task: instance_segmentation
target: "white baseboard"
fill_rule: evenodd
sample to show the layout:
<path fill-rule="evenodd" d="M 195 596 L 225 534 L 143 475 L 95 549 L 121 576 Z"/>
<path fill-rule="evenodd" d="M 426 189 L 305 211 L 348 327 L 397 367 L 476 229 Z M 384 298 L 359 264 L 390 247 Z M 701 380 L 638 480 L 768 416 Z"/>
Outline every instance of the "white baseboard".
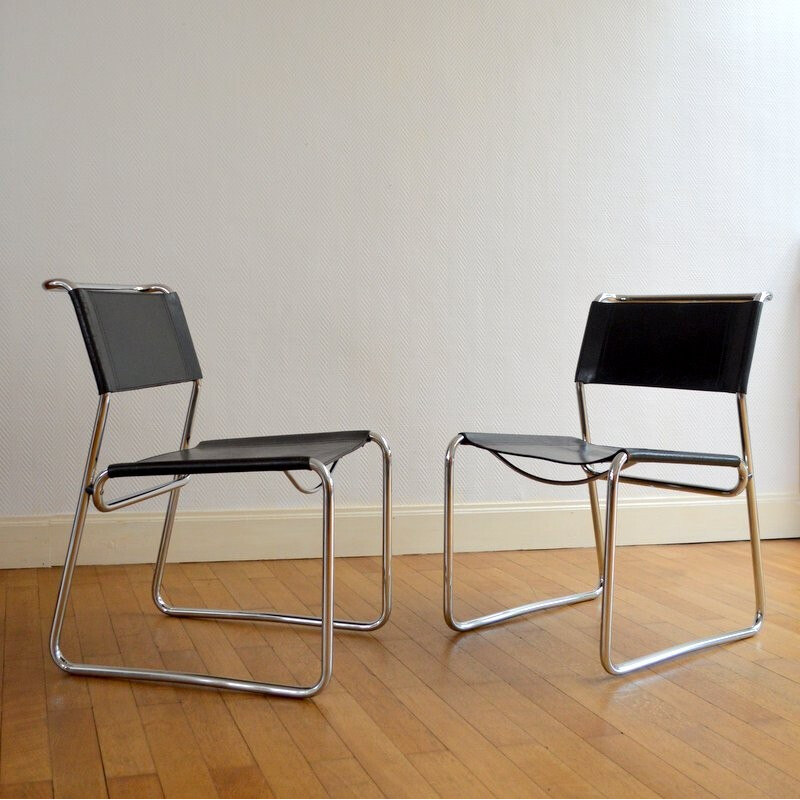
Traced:
<path fill-rule="evenodd" d="M 320 514 L 311 508 L 274 510 L 187 512 L 177 514 L 170 556 L 171 561 L 234 560 L 317 557 L 320 552 Z M 592 546 L 593 541 L 587 501 L 536 502 L 464 504 L 456 512 L 456 550 L 469 551 Z M 692 499 L 680 498 L 629 500 L 619 505 L 619 544 L 646 544 L 736 540 L 746 538 L 746 513 L 744 499 Z M 112 514 L 89 514 L 79 561 L 86 564 L 143 563 L 154 561 L 163 518 L 161 514 L 119 512 Z M 72 518 L 67 515 L 0 518 L 0 568 L 49 566 L 62 564 Z M 393 553 L 398 554 L 442 552 L 442 507 L 437 505 L 395 506 L 393 517 Z M 336 509 L 336 554 L 350 556 L 379 554 L 380 515 L 377 507 Z M 758 501 L 762 538 L 800 538 L 800 495 L 762 495 Z"/>

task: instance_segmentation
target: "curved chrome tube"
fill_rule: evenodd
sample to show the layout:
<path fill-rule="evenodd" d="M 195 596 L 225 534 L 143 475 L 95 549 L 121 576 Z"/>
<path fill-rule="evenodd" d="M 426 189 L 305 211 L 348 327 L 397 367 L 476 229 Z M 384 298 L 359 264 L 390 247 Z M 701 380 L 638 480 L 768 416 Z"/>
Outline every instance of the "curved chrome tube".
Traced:
<path fill-rule="evenodd" d="M 180 488 L 171 491 L 162 528 L 162 532 L 151 585 L 151 592 L 155 605 L 160 608 L 162 602 L 161 591 L 161 586 L 176 513 L 180 495 Z M 189 447 L 199 394 L 202 383 L 200 378 L 193 382 L 180 442 L 180 449 L 185 449 Z"/>
<path fill-rule="evenodd" d="M 443 610 L 446 623 L 453 630 L 462 632 L 499 623 L 528 613 L 594 599 L 602 593 L 602 581 L 598 579 L 598 584 L 593 590 L 542 600 L 467 620 L 456 619 L 454 608 L 454 479 L 455 453 L 464 440 L 463 434 L 458 434 L 449 444 L 445 457 L 445 505 L 444 528 L 444 563 Z"/>
<path fill-rule="evenodd" d="M 43 281 L 42 288 L 46 290 L 56 290 L 71 291 L 75 289 L 76 285 L 65 279 L 52 279 Z"/>
<path fill-rule="evenodd" d="M 736 395 L 740 427 L 740 436 L 744 461 L 750 473 L 746 494 L 754 583 L 756 612 L 754 626 L 754 633 L 761 628 L 766 607 L 766 600 L 760 540 L 760 529 L 757 506 L 756 490 L 753 475 L 754 470 L 750 438 L 749 425 L 746 397 L 745 393 L 740 393 Z"/>
<path fill-rule="evenodd" d="M 387 441 L 380 433 L 370 431 L 370 440 L 377 445 L 381 452 L 382 464 L 382 602 L 380 615 L 373 621 L 366 626 L 355 629 L 366 630 L 375 630 L 381 627 L 388 621 L 392 607 L 392 574 L 391 567 L 392 545 L 392 455 L 390 447 Z"/>
<path fill-rule="evenodd" d="M 322 483 L 310 489 L 303 487 L 294 477 L 289 470 L 283 472 L 283 473 L 295 488 L 302 493 L 308 495 L 314 494 L 322 488 Z"/>
<path fill-rule="evenodd" d="M 701 494 L 731 497 L 736 496 L 745 489 L 751 477 L 746 465 L 741 462 L 737 469 L 739 476 L 737 483 L 730 489 L 721 488 L 702 485 L 668 481 L 632 476 L 621 476 L 620 483 L 631 484 Z"/>
<path fill-rule="evenodd" d="M 604 544 L 603 527 L 597 493 L 597 487 L 595 482 L 589 482 L 587 486 L 590 504 L 590 508 L 595 545 L 599 577 L 599 587 L 603 586 L 602 579 L 604 555 Z M 586 403 L 586 394 L 584 384 L 576 381 L 576 388 L 580 425 L 582 438 L 587 442 L 591 442 Z M 583 470 L 588 473 L 592 471 L 584 464 Z"/>
<path fill-rule="evenodd" d="M 679 644 L 619 663 L 613 661 L 612 650 L 613 601 L 615 578 L 614 570 L 617 494 L 618 484 L 626 480 L 619 474 L 626 465 L 621 453 L 614 461 L 608 479 L 608 493 L 606 519 L 606 542 L 600 652 L 602 665 L 612 675 L 622 675 L 716 645 L 734 642 L 755 635 L 762 628 L 765 611 L 765 596 L 760 544 L 760 537 L 747 412 L 745 395 L 741 393 L 737 396 L 743 456 L 739 467 L 740 479 L 746 489 L 747 507 L 755 597 L 755 613 L 753 623 L 747 627 Z"/>
<path fill-rule="evenodd" d="M 108 502 L 103 500 L 104 488 L 110 477 L 107 469 L 94 479 L 108 413 L 110 394 L 105 392 L 100 397 L 79 498 L 74 518 L 57 597 L 49 643 L 51 656 L 55 664 L 66 672 L 80 675 L 166 682 L 253 692 L 292 698 L 309 698 L 324 689 L 331 679 L 333 664 L 333 626 L 358 630 L 373 630 L 386 623 L 391 609 L 391 453 L 385 440 L 378 434 L 370 433 L 370 440 L 378 444 L 383 456 L 383 590 L 381 614 L 377 619 L 365 622 L 348 620 L 334 621 L 334 489 L 332 477 L 326 465 L 316 459 L 309 459 L 309 469 L 317 473 L 323 494 L 323 568 L 321 616 L 313 619 L 276 615 L 244 616 L 247 612 L 218 612 L 214 610 L 178 609 L 169 607 L 161 596 L 161 583 L 181 487 L 189 481 L 189 476 L 180 475 L 161 485 Z M 321 663 L 319 679 L 311 686 L 287 685 L 167 670 L 72 662 L 63 654 L 60 640 L 90 499 L 100 511 L 109 512 L 166 493 L 170 494 L 152 586 L 154 600 L 162 612 L 188 616 L 217 616 L 228 619 L 257 619 L 313 625 L 321 629 Z M 113 291 L 168 293 L 170 288 L 160 284 L 140 286 L 80 285 L 64 279 L 51 279 L 42 284 L 46 290 L 73 291 L 80 288 Z M 200 384 L 199 379 L 194 382 L 183 431 L 181 449 L 188 447 Z"/>
<path fill-rule="evenodd" d="M 491 451 L 491 454 L 506 466 L 516 473 L 528 479 L 544 484 L 560 486 L 566 486 L 585 485 L 605 477 L 608 471 L 596 472 L 589 469 L 583 464 L 584 472 L 589 473 L 585 478 L 574 480 L 561 480 L 546 478 L 536 475 L 521 468 L 497 452 Z"/>
<path fill-rule="evenodd" d="M 754 636 L 762 627 L 765 613 L 765 594 L 755 489 L 745 394 L 738 394 L 738 402 L 742 455 L 737 465 L 738 479 L 736 485 L 730 489 L 623 476 L 623 470 L 637 463 L 675 463 L 698 464 L 689 457 L 685 459 L 643 458 L 634 461 L 624 450 L 616 454 L 607 473 L 598 473 L 585 465 L 585 470 L 597 479 L 607 479 L 607 495 L 604 534 L 594 480 L 588 485 L 601 577 L 595 591 L 542 601 L 463 621 L 456 618 L 454 612 L 454 559 L 453 536 L 454 510 L 453 493 L 455 453 L 465 438 L 460 434 L 449 443 L 445 458 L 444 577 L 444 593 L 443 604 L 445 621 L 455 631 L 465 631 L 501 622 L 530 612 L 590 599 L 602 595 L 600 657 L 604 669 L 612 675 L 624 675 L 692 652 Z M 618 491 L 622 482 L 715 495 L 734 496 L 746 490 L 755 595 L 755 614 L 753 624 L 747 627 L 679 644 L 622 662 L 614 662 L 612 645 Z M 576 383 L 582 436 L 585 441 L 590 441 L 583 383 Z M 733 466 L 721 460 L 715 466 Z"/>
<path fill-rule="evenodd" d="M 51 656 L 58 667 L 68 673 L 80 675 L 175 683 L 249 692 L 292 698 L 308 698 L 320 692 L 330 681 L 333 665 L 333 647 L 334 507 L 333 481 L 325 465 L 313 458 L 309 467 L 318 474 L 323 485 L 323 565 L 321 635 L 321 665 L 319 678 L 311 686 L 296 686 L 161 669 L 136 668 L 72 662 L 63 653 L 60 646 L 60 637 L 88 505 L 90 478 L 95 466 L 106 418 L 108 394 L 101 397 L 84 475 L 84 484 L 75 517 L 57 601 L 50 641 Z"/>
<path fill-rule="evenodd" d="M 162 536 L 162 544 L 156 564 L 153 583 L 153 599 L 159 610 L 168 616 L 291 624 L 319 628 L 325 621 L 319 617 L 235 609 L 198 608 L 173 606 L 164 599 L 161 587 L 175 512 L 168 509 Z M 333 625 L 335 629 L 369 632 L 382 627 L 389 619 L 392 603 L 391 540 L 391 451 L 385 439 L 378 433 L 370 432 L 369 437 L 381 449 L 383 468 L 382 516 L 382 586 L 381 611 L 374 620 L 357 620 L 334 618 Z M 322 483 L 314 492 L 325 487 Z"/>
<path fill-rule="evenodd" d="M 45 280 L 41 286 L 46 290 L 53 290 L 72 291 L 76 289 L 85 289 L 105 291 L 125 291 L 147 293 L 172 293 L 173 289 L 163 284 L 125 285 L 103 284 L 79 284 L 69 280 L 61 278 Z"/>
<path fill-rule="evenodd" d="M 648 303 L 663 303 L 702 302 L 708 303 L 721 302 L 765 302 L 773 299 L 773 294 L 767 291 L 751 294 L 709 294 L 687 295 L 629 295 L 609 293 L 602 293 L 595 298 L 593 302 L 609 302 L 613 303 L 630 301 Z"/>
<path fill-rule="evenodd" d="M 738 473 L 737 483 L 732 488 L 717 487 L 636 476 L 621 475 L 619 479 L 621 483 L 631 484 L 692 493 L 731 497 L 736 496 L 744 490 L 752 476 L 744 461 L 740 461 L 736 468 Z M 687 465 L 702 466 L 695 461 L 688 460 L 684 462 L 660 462 L 656 460 L 646 460 L 629 458 L 626 464 L 625 469 L 640 463 L 678 463 Z M 607 477 L 607 472 L 595 473 L 590 466 L 584 464 L 584 471 L 590 472 L 598 478 Z M 732 468 L 725 464 L 723 465 L 710 465 Z"/>
<path fill-rule="evenodd" d="M 173 480 L 149 489 L 140 491 L 106 503 L 103 497 L 105 485 L 109 479 L 108 470 L 104 470 L 97 478 L 93 485 L 87 490 L 91 495 L 94 506 L 99 511 L 105 513 L 112 512 L 117 510 L 172 491 L 185 485 L 190 481 L 190 476 L 182 476 Z"/>
<path fill-rule="evenodd" d="M 52 622 L 49 644 L 52 659 L 60 668 L 68 671 L 73 665 L 66 659 L 61 650 L 60 639 L 72 582 L 88 509 L 89 497 L 88 491 L 95 471 L 106 424 L 110 400 L 110 393 L 104 393 L 99 398 L 95 421 L 84 471 L 80 493 L 73 521 Z"/>
<path fill-rule="evenodd" d="M 148 285 L 136 286 L 133 290 L 145 293 L 159 293 L 168 294 L 174 292 L 171 288 L 163 284 L 150 284 Z"/>

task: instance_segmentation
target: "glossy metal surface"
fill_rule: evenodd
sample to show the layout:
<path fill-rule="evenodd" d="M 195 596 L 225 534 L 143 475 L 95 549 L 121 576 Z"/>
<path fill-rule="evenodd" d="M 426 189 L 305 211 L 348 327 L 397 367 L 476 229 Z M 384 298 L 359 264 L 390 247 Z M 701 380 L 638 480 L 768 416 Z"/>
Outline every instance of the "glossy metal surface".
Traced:
<path fill-rule="evenodd" d="M 161 586 L 181 487 L 188 481 L 188 476 L 176 475 L 173 481 L 105 503 L 102 490 L 109 479 L 107 470 L 94 479 L 111 397 L 108 392 L 100 398 L 60 584 L 50 636 L 50 649 L 53 660 L 63 671 L 81 675 L 167 682 L 253 692 L 292 698 L 308 698 L 320 692 L 331 680 L 333 661 L 333 627 L 367 631 L 381 627 L 388 620 L 391 610 L 391 452 L 384 438 L 373 432 L 369 438 L 381 449 L 383 468 L 382 544 L 383 581 L 380 615 L 369 621 L 334 620 L 334 485 L 329 469 L 317 459 L 309 459 L 309 469 L 318 475 L 323 496 L 322 593 L 320 617 L 311 618 L 274 614 L 251 614 L 247 612 L 173 608 L 161 596 Z M 157 606 L 166 613 L 182 616 L 202 616 L 229 619 L 252 619 L 310 625 L 321 628 L 320 677 L 311 686 L 295 686 L 176 671 L 73 662 L 62 653 L 60 639 L 90 498 L 100 511 L 110 512 L 165 493 L 170 494 L 153 581 L 153 596 Z M 121 287 L 112 285 L 76 284 L 61 278 L 44 282 L 44 289 L 70 291 L 80 288 L 115 291 L 148 292 L 171 292 L 169 288 L 159 284 Z M 189 446 L 201 380 L 195 380 L 193 385 L 181 440 L 181 450 Z"/>
<path fill-rule="evenodd" d="M 738 476 L 736 484 L 729 488 L 679 482 L 641 476 L 630 476 L 622 474 L 619 478 L 619 482 L 624 483 L 692 493 L 730 497 L 737 496 L 745 489 L 750 477 L 750 473 L 744 461 L 741 460 L 736 468 Z M 655 459 L 633 458 L 629 456 L 625 466 L 626 469 L 637 464 L 648 463 L 666 463 Z M 588 465 L 584 465 L 584 471 L 593 473 L 597 478 L 607 478 L 607 472 L 596 472 Z M 688 459 L 681 461 L 673 460 L 667 463 L 688 465 L 698 465 L 698 462 Z M 729 464 L 719 464 L 718 466 L 725 468 L 731 468 Z M 709 466 L 706 461 L 703 466 Z"/>
<path fill-rule="evenodd" d="M 522 468 L 510 461 L 511 460 L 498 452 L 490 451 L 493 456 L 507 467 L 521 476 L 534 481 L 548 485 L 565 486 L 585 485 L 604 478 L 606 474 L 605 472 L 598 472 L 588 469 L 583 470 L 588 475 L 582 479 L 568 480 L 552 479 L 537 475 Z"/>
<path fill-rule="evenodd" d="M 598 473 L 587 465 L 583 470 L 592 477 L 588 487 L 600 576 L 597 590 L 533 603 L 468 620 L 457 620 L 454 611 L 454 472 L 456 451 L 465 438 L 460 434 L 450 442 L 445 455 L 444 518 L 444 591 L 443 606 L 445 621 L 455 631 L 465 631 L 499 623 L 527 613 L 586 600 L 602 595 L 600 654 L 602 666 L 612 675 L 622 675 L 703 649 L 753 636 L 762 627 L 765 611 L 765 593 L 756 497 L 746 400 L 741 392 L 737 397 L 742 457 L 737 467 L 738 479 L 732 488 L 699 485 L 623 475 L 625 469 L 637 463 L 658 463 L 658 458 L 633 460 L 625 451 L 616 454 L 607 473 Z M 736 496 L 745 489 L 755 596 L 755 612 L 753 624 L 747 627 L 683 643 L 621 662 L 613 661 L 612 647 L 618 491 L 621 482 L 717 496 Z M 596 299 L 601 302 L 623 302 L 627 300 L 650 302 L 716 302 L 723 301 L 746 302 L 771 300 L 771 293 L 765 292 L 754 295 L 717 295 L 669 297 L 601 295 Z M 585 386 L 579 381 L 576 385 L 581 432 L 585 441 L 590 442 Z M 607 479 L 606 519 L 603 525 L 598 499 L 595 479 Z M 696 464 L 689 457 L 677 463 Z M 731 466 L 722 462 L 717 466 Z M 528 477 L 536 477 L 522 471 Z"/>
<path fill-rule="evenodd" d="M 753 624 L 747 627 L 694 640 L 621 662 L 615 662 L 612 656 L 613 604 L 615 581 L 616 518 L 618 485 L 622 481 L 621 474 L 626 465 L 627 457 L 623 452 L 614 459 L 608 478 L 604 580 L 605 589 L 603 594 L 600 649 L 601 661 L 605 669 L 613 675 L 622 675 L 700 650 L 750 637 L 759 631 L 763 623 L 765 608 L 765 594 L 755 487 L 753 476 L 752 457 L 745 395 L 740 393 L 737 397 L 741 439 L 746 478 L 746 495 L 755 595 L 755 612 Z"/>
<path fill-rule="evenodd" d="M 760 528 L 758 516 L 757 503 L 752 453 L 750 440 L 749 421 L 746 398 L 746 394 L 740 393 L 737 397 L 737 401 L 743 457 L 750 474 L 750 480 L 748 481 L 746 495 L 751 553 L 754 579 L 755 601 L 755 619 L 754 624 L 755 632 L 761 627 L 766 609 L 766 601 L 760 541 Z"/>
<path fill-rule="evenodd" d="M 84 289 L 104 291 L 120 291 L 150 293 L 170 293 L 174 290 L 162 284 L 126 285 L 102 284 L 79 284 L 63 278 L 57 279 L 50 279 L 42 283 L 42 287 L 46 290 L 53 290 L 72 291 L 76 289 Z"/>
<path fill-rule="evenodd" d="M 284 623 L 305 626 L 318 627 L 325 622 L 319 617 L 233 609 L 216 609 L 173 606 L 166 602 L 161 592 L 161 584 L 174 517 L 174 509 L 171 513 L 168 509 L 153 585 L 154 600 L 159 610 L 170 616 L 235 620 L 257 622 Z M 333 626 L 337 629 L 367 632 L 378 629 L 386 623 L 391 613 L 392 593 L 391 558 L 391 451 L 385 439 L 379 434 L 371 432 L 370 439 L 377 444 L 381 451 L 383 468 L 382 477 L 382 582 L 381 611 L 375 619 L 367 620 L 334 619 Z"/>
<path fill-rule="evenodd" d="M 597 487 L 595 483 L 588 483 L 588 489 L 590 504 L 590 510 L 598 565 L 599 579 L 598 585 L 602 590 L 603 582 L 604 544 L 604 531 L 597 492 Z M 586 403 L 586 393 L 584 385 L 580 382 L 576 382 L 576 388 L 580 425 L 582 438 L 587 442 L 591 442 Z"/>
<path fill-rule="evenodd" d="M 314 459 L 310 460 L 310 469 L 317 473 L 323 488 L 323 563 L 321 633 L 321 665 L 319 678 L 311 686 L 294 686 L 167 670 L 137 668 L 75 662 L 69 660 L 61 651 L 60 638 L 87 513 L 89 498 L 107 417 L 110 395 L 105 393 L 100 398 L 80 493 L 69 542 L 56 604 L 50 639 L 51 656 L 58 667 L 69 673 L 89 676 L 170 682 L 252 692 L 294 698 L 306 698 L 315 695 L 327 685 L 332 675 L 334 547 L 334 496 L 332 479 L 325 465 Z M 175 488 L 172 492 L 171 504 L 179 490 Z M 187 434 L 191 419 L 191 413 L 187 419 Z"/>
<path fill-rule="evenodd" d="M 146 490 L 139 491 L 111 501 L 106 502 L 104 498 L 105 485 L 110 480 L 107 469 L 99 474 L 90 491 L 93 503 L 97 510 L 106 513 L 114 511 L 158 496 L 182 487 L 189 482 L 191 476 L 185 476 L 159 485 Z"/>
<path fill-rule="evenodd" d="M 56 603 L 50 637 L 50 650 L 52 658 L 60 668 L 70 672 L 72 665 L 64 656 L 60 647 L 60 638 L 75 566 L 82 537 L 89 500 L 88 490 L 92 483 L 92 479 L 95 471 L 105 428 L 111 395 L 107 393 L 100 396 L 77 505 L 69 540 Z"/>
<path fill-rule="evenodd" d="M 742 461 L 737 468 L 738 476 L 737 483 L 730 488 L 718 487 L 670 481 L 652 478 L 629 476 L 624 475 L 619 478 L 621 483 L 632 484 L 692 493 L 730 497 L 737 496 L 745 489 L 749 479 L 749 473 L 745 465 Z M 638 463 L 655 463 L 642 460 L 635 460 L 631 459 L 626 466 L 631 466 Z M 685 464 L 691 465 L 696 462 L 686 461 Z"/>
<path fill-rule="evenodd" d="M 705 302 L 709 303 L 722 302 L 765 302 L 772 299 L 772 293 L 767 291 L 751 294 L 718 294 L 696 295 L 627 295 L 603 293 L 595 297 L 595 302 L 623 302 L 630 301 L 637 302 L 670 303 Z"/>
<path fill-rule="evenodd" d="M 594 599 L 600 595 L 603 587 L 599 584 L 594 590 L 534 602 L 467 620 L 460 620 L 455 616 L 454 601 L 454 472 L 456 451 L 464 438 L 460 433 L 451 442 L 447 449 L 445 459 L 445 490 L 444 541 L 444 595 L 443 600 L 444 618 L 449 627 L 457 631 L 466 631 L 499 623 L 528 613 Z"/>
<path fill-rule="evenodd" d="M 154 572 L 152 584 L 152 595 L 155 605 L 163 611 L 162 605 L 164 602 L 161 596 L 161 588 L 165 566 L 181 489 L 177 488 L 171 492 L 166 511 Z M 181 437 L 179 449 L 186 449 L 190 445 L 194 419 L 201 385 L 199 378 L 193 383 Z"/>
<path fill-rule="evenodd" d="M 295 488 L 302 493 L 307 495 L 314 494 L 321 489 L 321 483 L 311 488 L 304 487 L 293 475 L 290 471 L 285 471 L 283 473 Z"/>
<path fill-rule="evenodd" d="M 746 488 L 751 473 L 744 458 L 737 467 L 738 478 L 736 484 L 729 488 L 679 482 L 641 476 L 620 475 L 618 481 L 624 483 L 694 493 L 724 496 L 736 496 Z M 582 436 L 586 442 L 590 442 L 586 404 L 586 387 L 578 381 L 576 387 Z M 599 507 L 595 486 L 589 485 L 590 501 L 595 529 L 602 539 L 602 524 L 600 520 Z M 597 478 L 607 478 L 607 472 L 597 472 L 589 465 L 584 465 L 583 470 Z M 624 468 L 628 468 L 638 463 L 659 463 L 655 460 L 649 462 L 643 459 L 633 459 L 629 457 Z M 692 465 L 694 461 L 688 460 L 682 463 Z M 727 463 L 719 465 L 727 467 Z M 676 463 L 673 458 L 671 463 Z"/>

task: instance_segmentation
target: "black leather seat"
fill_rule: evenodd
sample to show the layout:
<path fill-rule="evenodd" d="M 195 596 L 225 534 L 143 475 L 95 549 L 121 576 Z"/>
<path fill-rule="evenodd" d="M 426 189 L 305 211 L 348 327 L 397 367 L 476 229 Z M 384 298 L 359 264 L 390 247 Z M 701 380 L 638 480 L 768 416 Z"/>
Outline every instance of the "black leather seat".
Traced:
<path fill-rule="evenodd" d="M 294 698 L 310 697 L 323 689 L 332 677 L 333 629 L 372 631 L 387 623 L 391 609 L 391 451 L 381 434 L 363 430 L 208 440 L 189 446 L 202 373 L 178 295 L 162 285 L 138 286 L 78 285 L 59 279 L 46 282 L 45 289 L 68 291 L 76 313 L 99 393 L 95 425 L 72 529 L 51 632 L 51 656 L 61 669 L 75 674 L 182 683 L 248 691 Z M 171 616 L 294 624 L 321 629 L 320 676 L 312 685 L 289 685 L 167 670 L 73 662 L 64 655 L 59 642 L 90 499 L 99 512 L 111 512 L 163 494 L 170 495 L 153 577 L 153 600 L 160 611 Z M 283 471 L 297 489 L 307 494 L 322 492 L 322 562 L 321 610 L 320 617 L 236 609 L 203 609 L 172 606 L 162 595 L 162 583 L 180 491 L 193 474 L 254 472 Z M 373 442 L 381 451 L 383 492 L 381 522 L 382 573 L 380 611 L 373 620 L 334 619 L 334 488 L 332 472 L 337 462 Z M 193 387 L 179 449 L 138 460 L 116 463 L 95 474 L 112 393 L 189 382 Z M 145 476 L 168 476 L 166 483 L 110 501 L 105 500 L 104 491 L 109 480 Z M 310 470 L 320 479 L 318 485 L 305 489 L 289 471 Z"/>
<path fill-rule="evenodd" d="M 763 621 L 764 595 L 757 512 L 746 404 L 746 392 L 762 306 L 770 294 L 679 297 L 601 295 L 590 307 L 575 376 L 582 437 L 473 432 L 459 433 L 451 442 L 445 457 L 445 505 L 444 618 L 455 631 L 465 631 L 503 622 L 520 615 L 602 597 L 601 661 L 608 673 L 621 674 L 720 643 L 734 641 L 757 633 Z M 717 496 L 734 496 L 746 490 L 755 593 L 755 619 L 748 627 L 682 644 L 617 664 L 611 656 L 617 497 L 621 482 Z M 519 475 L 544 483 L 567 485 L 587 483 L 599 574 L 595 589 L 529 603 L 466 620 L 456 618 L 454 604 L 454 472 L 456 451 L 465 445 L 487 451 Z M 592 383 L 703 391 L 737 395 L 742 455 L 738 455 L 593 444 L 589 438 L 584 386 Z M 647 463 L 732 468 L 738 475 L 732 487 L 714 487 L 623 473 L 633 465 Z M 526 465 L 539 460 L 580 468 L 574 480 L 547 478 L 533 473 Z M 603 526 L 596 488 L 598 480 L 607 480 L 606 518 Z"/>
<path fill-rule="evenodd" d="M 338 432 L 227 439 L 202 441 L 194 447 L 154 456 L 139 461 L 110 464 L 107 470 L 110 478 L 163 475 L 263 471 L 309 470 L 311 460 L 315 459 L 328 466 L 362 447 L 370 441 L 370 431 L 347 431 Z"/>
<path fill-rule="evenodd" d="M 611 462 L 620 453 L 627 453 L 629 463 L 637 461 L 683 464 L 689 462 L 700 465 L 739 467 L 741 456 L 695 452 L 615 447 L 593 444 L 577 437 L 466 432 L 459 435 L 464 437 L 463 444 L 469 444 L 498 454 L 536 459 L 567 465 L 591 465 Z"/>

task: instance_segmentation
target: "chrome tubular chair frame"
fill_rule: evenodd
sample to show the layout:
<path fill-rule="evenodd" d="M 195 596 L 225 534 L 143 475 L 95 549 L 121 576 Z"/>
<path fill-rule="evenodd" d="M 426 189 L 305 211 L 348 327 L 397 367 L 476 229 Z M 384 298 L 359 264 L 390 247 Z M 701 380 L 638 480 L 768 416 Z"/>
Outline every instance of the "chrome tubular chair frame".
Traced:
<path fill-rule="evenodd" d="M 594 599 L 602 594 L 603 582 L 603 558 L 602 529 L 599 525 L 599 508 L 594 480 L 587 483 L 592 504 L 592 517 L 595 524 L 595 538 L 599 575 L 597 586 L 590 590 L 529 603 L 471 619 L 459 620 L 455 615 L 454 558 L 454 488 L 455 454 L 465 437 L 459 433 L 449 444 L 445 458 L 445 507 L 444 530 L 444 615 L 446 623 L 455 631 L 462 632 L 495 624 L 533 612 Z"/>
<path fill-rule="evenodd" d="M 372 631 L 384 626 L 391 612 L 391 452 L 385 438 L 371 431 L 368 438 L 380 448 L 382 460 L 382 592 L 380 614 L 373 620 L 335 619 L 334 613 L 334 486 L 330 469 L 318 459 L 310 458 L 309 467 L 319 478 L 319 485 L 313 490 L 305 490 L 286 472 L 298 489 L 307 493 L 322 490 L 322 566 L 321 613 L 319 617 L 225 609 L 185 608 L 170 605 L 163 597 L 162 584 L 181 487 L 190 481 L 190 475 L 175 475 L 171 481 L 106 503 L 104 496 L 105 487 L 110 478 L 107 470 L 96 474 L 112 393 L 106 392 L 100 395 L 92 434 L 57 597 L 50 637 L 50 653 L 56 665 L 68 673 L 91 676 L 178 683 L 296 698 L 308 698 L 320 692 L 330 681 L 333 665 L 333 632 L 336 628 L 357 631 Z M 152 593 L 155 604 L 163 613 L 173 616 L 278 623 L 317 627 L 321 630 L 320 677 L 310 686 L 296 686 L 177 671 L 73 662 L 66 657 L 61 648 L 61 635 L 90 500 L 99 511 L 108 513 L 166 493 L 170 494 L 154 571 Z M 71 291 L 78 288 L 149 293 L 170 293 L 170 289 L 162 285 L 124 286 L 76 284 L 57 278 L 44 283 L 44 289 Z M 181 450 L 189 447 L 201 380 L 197 379 L 193 383 L 181 441 Z"/>
<path fill-rule="evenodd" d="M 699 464 L 736 468 L 739 478 L 731 488 L 708 486 L 624 475 L 624 470 L 638 463 L 665 463 L 655 452 L 651 457 L 638 453 L 635 458 L 623 449 L 616 454 L 605 471 L 598 471 L 589 464 L 581 464 L 586 477 L 599 574 L 598 584 L 593 590 L 542 600 L 461 621 L 454 614 L 454 468 L 456 451 L 465 440 L 465 434 L 458 434 L 449 444 L 445 457 L 444 508 L 444 615 L 446 623 L 455 631 L 462 632 L 496 624 L 525 614 L 602 597 L 600 644 L 601 664 L 612 675 L 622 675 L 706 648 L 753 636 L 762 628 L 765 610 L 765 593 L 752 454 L 745 392 L 736 395 L 742 455 L 737 464 L 730 463 L 730 458 L 715 464 L 707 459 L 700 461 L 670 456 L 669 464 Z M 615 662 L 612 653 L 613 609 L 615 574 L 618 492 L 620 482 L 716 496 L 733 497 L 745 490 L 755 598 L 754 622 L 747 627 L 691 641 L 621 662 Z M 600 295 L 595 302 L 623 303 L 629 300 L 642 303 L 701 302 L 764 302 L 772 298 L 767 292 L 754 295 L 733 295 L 677 296 L 672 297 Z M 582 442 L 591 443 L 586 404 L 586 390 L 583 382 L 577 381 L 576 386 Z M 603 522 L 598 500 L 596 480 L 607 480 L 606 516 Z M 582 481 L 558 481 L 540 478 L 500 458 L 507 465 L 523 476 L 545 483 L 571 485 Z"/>
<path fill-rule="evenodd" d="M 600 656 L 604 668 L 613 675 L 622 675 L 719 644 L 728 643 L 752 636 L 762 628 L 765 610 L 765 592 L 758 517 L 746 401 L 746 396 L 741 392 L 737 397 L 740 433 L 742 444 L 742 459 L 738 468 L 739 480 L 732 489 L 697 486 L 664 481 L 636 478 L 623 475 L 624 469 L 642 461 L 634 461 L 624 452 L 616 455 L 607 474 L 607 494 L 603 567 L 603 590 L 602 595 Z M 618 489 L 621 482 L 719 496 L 735 496 L 745 491 L 754 585 L 755 610 L 753 623 L 748 627 L 691 641 L 621 662 L 615 662 L 612 655 L 613 611 L 615 575 Z"/>
<path fill-rule="evenodd" d="M 164 614 L 182 617 L 207 618 L 279 623 L 318 627 L 324 626 L 324 617 L 319 617 L 250 611 L 246 610 L 197 608 L 172 606 L 163 598 L 162 585 L 180 487 L 172 490 L 166 515 L 153 579 L 152 590 L 154 603 Z M 333 618 L 333 628 L 337 629 L 366 632 L 376 630 L 388 621 L 391 610 L 391 453 L 385 438 L 371 431 L 370 437 L 381 449 L 383 467 L 382 534 L 382 585 L 381 608 L 379 615 L 373 620 L 353 620 Z M 324 481 L 321 481 L 319 488 L 324 489 Z"/>

